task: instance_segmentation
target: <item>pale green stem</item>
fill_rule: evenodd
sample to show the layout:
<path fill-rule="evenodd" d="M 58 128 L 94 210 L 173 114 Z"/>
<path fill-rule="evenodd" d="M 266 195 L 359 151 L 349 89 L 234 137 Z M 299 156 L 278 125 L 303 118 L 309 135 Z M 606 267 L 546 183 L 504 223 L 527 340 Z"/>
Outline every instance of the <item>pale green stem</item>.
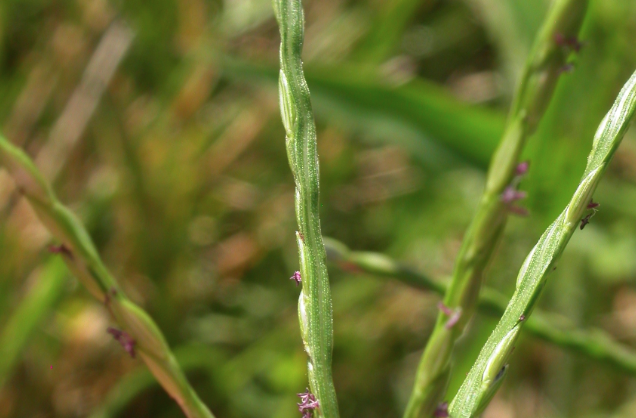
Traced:
<path fill-rule="evenodd" d="M 636 74 L 635 72 L 620 93 L 615 103 L 602 122 L 596 133 L 593 145 L 583 177 L 569 204 L 557 219 L 548 227 L 524 262 L 518 275 L 516 290 L 499 323 L 481 351 L 479 356 L 450 406 L 450 415 L 454 418 L 469 418 L 477 416 L 483 411 L 501 383 L 506 370 L 509 357 L 512 352 L 520 330 L 530 315 L 541 292 L 546 283 L 548 273 L 552 271 L 571 237 L 582 222 L 597 186 L 613 154 L 619 145 L 628 127 L 636 108 Z"/>
<path fill-rule="evenodd" d="M 484 273 L 493 256 L 494 251 L 502 235 L 510 208 L 508 203 L 502 201 L 502 194 L 512 183 L 522 150 L 528 138 L 535 130 L 549 103 L 560 75 L 563 71 L 571 51 L 564 43 L 576 39 L 586 13 L 588 0 L 556 0 L 539 33 L 525 67 L 501 142 L 492 159 L 486 182 L 486 187 L 475 216 L 468 230 L 457 258 L 450 286 L 444 298 L 444 305 L 459 315 L 459 320 L 452 326 L 448 326 L 449 316 L 440 311 L 432 334 L 427 343 L 417 371 L 411 396 L 403 418 L 431 417 L 444 395 L 448 379 L 454 345 L 474 313 Z"/>
<path fill-rule="evenodd" d="M 303 73 L 301 56 L 304 34 L 304 15 L 301 0 L 274 0 L 274 7 L 281 33 L 279 91 L 282 119 L 286 134 L 286 148 L 295 183 L 295 202 L 298 230 L 296 234 L 299 253 L 302 288 L 299 300 L 299 319 L 304 348 L 308 355 L 308 374 L 310 390 L 319 402 L 318 417 L 337 418 L 339 414 L 331 368 L 333 343 L 333 314 L 325 251 L 320 227 L 319 212 L 319 167 L 317 151 L 316 131 L 309 91 Z"/>
<path fill-rule="evenodd" d="M 64 206 L 57 198 L 29 157 L 21 150 L 0 136 L 0 161 L 13 177 L 19 190 L 26 198 L 40 219 L 56 239 L 61 242 L 61 256 L 68 267 L 93 296 L 103 302 L 124 331 L 128 333 L 135 341 L 135 349 L 151 371 L 167 392 L 180 406 L 188 418 L 213 418 L 212 414 L 200 400 L 182 372 L 160 330 L 146 312 L 129 300 L 103 263 L 88 233 L 77 217 Z"/>

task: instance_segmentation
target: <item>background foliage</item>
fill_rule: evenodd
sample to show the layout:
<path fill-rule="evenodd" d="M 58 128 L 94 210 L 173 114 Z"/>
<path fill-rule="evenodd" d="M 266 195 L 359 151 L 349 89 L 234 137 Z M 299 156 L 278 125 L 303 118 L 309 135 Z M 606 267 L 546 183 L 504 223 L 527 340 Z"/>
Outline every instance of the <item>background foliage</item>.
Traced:
<path fill-rule="evenodd" d="M 0 3 L 0 125 L 7 138 L 24 146 L 42 167 L 61 167 L 47 172 L 58 194 L 85 221 L 107 265 L 121 280 L 126 291 L 156 319 L 202 398 L 219 417 L 298 417 L 296 393 L 306 388 L 306 369 L 296 314 L 298 290 L 288 278 L 297 269 L 292 177 L 288 167 L 277 101 L 278 32 L 269 0 L 128 0 L 6 0 Z M 500 136 L 513 87 L 549 2 L 514 0 L 323 0 L 306 2 L 305 68 L 316 112 L 321 170 L 323 233 L 357 249 L 384 252 L 435 278 L 446 278 L 483 186 L 485 168 Z M 137 361 L 130 359 L 105 331 L 110 324 L 106 308 L 93 301 L 46 249 L 51 239 L 3 172 L 0 180 L 0 417 L 181 417 L 181 412 Z M 521 188 L 528 191 L 529 218 L 513 218 L 486 282 L 510 295 L 520 264 L 546 226 L 564 207 L 580 178 L 596 127 L 635 65 L 636 3 L 622 0 L 594 0 L 584 29 L 583 44 L 572 72 L 565 75 L 544 120 L 525 151 L 532 167 Z M 402 284 L 331 266 L 334 305 L 334 376 L 342 416 L 398 417 L 404 408 L 420 353 L 433 326 L 439 297 Z M 636 134 L 628 134 L 596 196 L 602 207 L 589 226 L 573 238 L 539 305 L 546 311 L 559 313 L 581 326 L 602 328 L 627 345 L 636 345 L 636 209 Z M 636 411 L 634 380 L 629 375 L 524 336 L 504 386 L 486 413 L 486 417 L 632 417 Z M 455 392 L 496 322 L 480 315 L 462 342 L 449 393 Z M 91 65 L 104 47 L 107 59 Z M 110 77 L 107 62 L 118 67 Z"/>

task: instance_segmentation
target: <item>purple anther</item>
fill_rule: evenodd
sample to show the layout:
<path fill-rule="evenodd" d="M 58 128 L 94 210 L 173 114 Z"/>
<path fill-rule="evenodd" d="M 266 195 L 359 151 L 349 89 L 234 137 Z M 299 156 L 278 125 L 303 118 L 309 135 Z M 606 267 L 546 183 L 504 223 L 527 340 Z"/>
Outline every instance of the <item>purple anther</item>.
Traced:
<path fill-rule="evenodd" d="M 586 225 L 590 223 L 590 220 L 594 213 L 591 213 L 589 214 L 583 218 L 581 220 L 580 230 L 583 230 Z"/>
<path fill-rule="evenodd" d="M 448 307 L 441 301 L 438 304 L 438 309 L 447 316 L 449 317 L 448 321 L 444 324 L 446 329 L 450 329 L 457 324 L 461 316 L 462 311 L 461 308 L 454 309 L 454 310 Z"/>
<path fill-rule="evenodd" d="M 113 336 L 115 340 L 119 342 L 127 353 L 133 358 L 135 358 L 135 347 L 136 343 L 134 339 L 126 332 L 112 327 L 108 327 L 107 332 Z"/>
<path fill-rule="evenodd" d="M 61 245 L 55 245 L 49 246 L 48 251 L 51 253 L 56 254 L 60 254 L 67 257 L 67 258 L 71 259 L 73 258 L 71 250 L 65 245 L 63 244 L 59 244 Z"/>
<path fill-rule="evenodd" d="M 585 208 L 589 209 L 593 211 L 587 215 L 583 218 L 582 217 L 581 222 L 580 229 L 583 230 L 586 225 L 590 223 L 590 219 L 595 215 L 598 210 L 597 208 L 600 206 L 600 203 L 595 202 L 591 199 L 590 202 Z"/>
<path fill-rule="evenodd" d="M 516 190 L 513 186 L 508 186 L 504 191 L 501 196 L 501 201 L 507 204 L 509 204 L 522 199 L 526 198 L 527 194 L 526 192 Z"/>
<path fill-rule="evenodd" d="M 301 283 L 302 279 L 301 278 L 301 274 L 299 271 L 295 271 L 297 272 L 294 272 L 293 276 L 290 277 L 290 280 L 294 280 L 295 281 L 297 286 Z"/>
<path fill-rule="evenodd" d="M 450 316 L 453 314 L 453 310 L 445 305 L 444 303 L 440 301 L 437 306 L 439 310 L 445 314 L 445 315 Z"/>
<path fill-rule="evenodd" d="M 518 164 L 516 168 L 515 174 L 518 176 L 524 176 L 528 172 L 530 164 L 530 163 L 529 159 Z"/>
<path fill-rule="evenodd" d="M 319 407 L 319 401 L 315 397 L 309 390 L 309 388 L 306 388 L 306 392 L 296 394 L 301 398 L 301 402 L 297 404 L 300 412 L 303 413 L 303 418 L 310 418 L 312 414 L 311 411 Z"/>
<path fill-rule="evenodd" d="M 526 320 L 526 316 L 522 314 L 519 318 L 519 320 L 520 322 L 524 322 Z"/>
<path fill-rule="evenodd" d="M 568 63 L 559 68 L 559 74 L 568 73 L 570 73 L 574 71 L 575 67 L 573 63 Z"/>
<path fill-rule="evenodd" d="M 450 416 L 448 412 L 448 403 L 446 402 L 441 402 L 437 407 L 434 413 L 433 417 L 438 418 L 447 418 Z"/>
<path fill-rule="evenodd" d="M 450 329 L 456 325 L 459 320 L 461 316 L 461 309 L 457 309 L 451 316 L 447 322 L 446 321 L 445 327 L 446 329 Z"/>

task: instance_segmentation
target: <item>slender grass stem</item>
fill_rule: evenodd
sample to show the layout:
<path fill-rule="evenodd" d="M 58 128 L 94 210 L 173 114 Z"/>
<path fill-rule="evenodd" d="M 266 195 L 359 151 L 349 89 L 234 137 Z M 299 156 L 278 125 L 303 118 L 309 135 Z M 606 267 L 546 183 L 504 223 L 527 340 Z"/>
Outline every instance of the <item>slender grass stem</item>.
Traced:
<path fill-rule="evenodd" d="M 524 262 L 518 275 L 516 290 L 500 321 L 483 348 L 477 360 L 450 406 L 450 413 L 452 418 L 468 418 L 478 416 L 485 408 L 501 383 L 507 369 L 507 364 L 520 330 L 529 317 L 542 290 L 546 283 L 548 274 L 555 268 L 557 262 L 577 227 L 582 229 L 589 217 L 584 214 L 593 210 L 592 197 L 601 178 L 613 154 L 619 145 L 636 110 L 636 73 L 634 73 L 619 94 L 613 106 L 603 120 L 595 136 L 592 150 L 588 157 L 588 162 L 581 181 L 570 202 L 558 218 L 548 227 Z"/>
<path fill-rule="evenodd" d="M 88 233 L 77 217 L 57 199 L 53 191 L 29 157 L 21 150 L 0 136 L 0 161 L 14 178 L 18 188 L 31 205 L 39 218 L 61 244 L 57 249 L 67 266 L 92 295 L 104 303 L 114 318 L 132 340 L 130 349 L 131 353 L 138 352 L 150 370 L 168 393 L 180 406 L 188 418 L 213 418 L 212 412 L 202 403 L 182 372 L 160 330 L 147 313 L 128 299 L 116 281 L 104 265 Z"/>
<path fill-rule="evenodd" d="M 418 367 L 412 392 L 403 418 L 431 417 L 445 393 L 455 341 L 461 336 L 475 309 L 484 273 L 493 256 L 494 251 L 502 235 L 508 215 L 511 211 L 518 209 L 504 199 L 504 192 L 511 188 L 521 153 L 528 137 L 533 134 L 550 101 L 559 78 L 565 67 L 571 51 L 564 43 L 576 40 L 586 12 L 588 0 L 557 0 L 553 5 L 539 33 L 525 67 L 513 104 L 501 142 L 492 159 L 486 182 L 486 187 L 476 213 L 464 239 L 456 262 L 451 282 L 443 301 L 447 312 L 440 311 L 434 330 L 428 341 Z M 448 312 L 453 312 L 458 316 L 455 323 L 449 322 Z"/>
<path fill-rule="evenodd" d="M 636 352 L 628 347 L 621 345 L 600 329 L 577 329 L 572 323 L 562 316 L 543 312 L 535 311 L 527 321 L 525 328 L 527 332 L 562 349 L 578 353 L 607 365 L 612 366 L 625 373 L 636 376 Z M 364 273 L 382 277 L 394 278 L 410 286 L 444 295 L 448 287 L 448 282 L 435 280 L 400 263 L 383 254 L 371 252 L 352 251 L 342 243 L 330 238 L 325 238 L 325 244 L 329 261 L 348 271 Z M 501 317 L 505 310 L 509 298 L 492 288 L 485 287 L 481 290 L 478 302 L 478 311 L 496 317 Z"/>
<path fill-rule="evenodd" d="M 301 0 L 274 0 L 274 7 L 281 34 L 279 89 L 280 104 L 283 124 L 286 132 L 286 148 L 295 183 L 295 202 L 298 230 L 296 234 L 299 253 L 302 288 L 299 300 L 299 319 L 304 348 L 308 355 L 308 373 L 310 390 L 317 399 L 319 407 L 315 409 L 320 417 L 337 418 L 339 414 L 331 368 L 333 343 L 333 320 L 332 303 L 326 261 L 326 256 L 320 227 L 319 212 L 319 165 L 317 152 L 316 131 L 309 90 L 304 77 L 301 56 L 304 34 L 304 14 Z"/>

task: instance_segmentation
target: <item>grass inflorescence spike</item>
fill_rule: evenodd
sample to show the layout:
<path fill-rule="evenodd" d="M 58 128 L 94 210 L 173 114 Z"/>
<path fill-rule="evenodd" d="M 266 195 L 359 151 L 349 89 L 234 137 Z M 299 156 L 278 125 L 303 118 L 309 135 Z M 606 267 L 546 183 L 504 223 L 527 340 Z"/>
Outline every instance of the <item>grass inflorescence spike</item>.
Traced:
<path fill-rule="evenodd" d="M 304 36 L 304 15 L 301 0 L 274 0 L 274 7 L 281 34 L 279 88 L 279 96 L 282 120 L 285 129 L 287 154 L 295 183 L 295 202 L 298 230 L 296 234 L 300 263 L 300 270 L 297 282 L 301 283 L 298 311 L 303 344 L 309 358 L 308 365 L 309 390 L 316 399 L 317 408 L 303 411 L 315 411 L 322 418 L 337 418 L 339 414 L 331 368 L 333 343 L 333 313 L 325 250 L 321 233 L 319 214 L 319 168 L 315 125 L 310 96 L 303 72 L 301 54 Z"/>

